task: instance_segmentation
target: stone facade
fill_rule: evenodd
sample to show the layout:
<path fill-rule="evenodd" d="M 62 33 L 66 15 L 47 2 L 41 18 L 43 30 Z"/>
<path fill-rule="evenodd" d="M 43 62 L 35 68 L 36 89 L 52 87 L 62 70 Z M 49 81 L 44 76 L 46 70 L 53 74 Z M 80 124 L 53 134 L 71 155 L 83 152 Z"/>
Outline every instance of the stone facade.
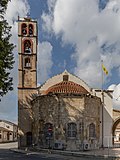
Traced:
<path fill-rule="evenodd" d="M 62 94 L 58 95 L 43 95 L 32 101 L 33 117 L 33 143 L 37 144 L 39 146 L 47 148 L 49 147 L 49 137 L 46 137 L 45 128 L 45 124 L 49 124 L 48 123 L 52 124 L 53 128 L 53 132 L 51 137 L 50 138 L 50 147 L 55 147 L 56 142 L 58 142 L 64 144 L 68 150 L 80 150 L 80 145 L 82 148 L 82 146 L 85 141 L 91 145 L 92 147 L 92 145 L 97 147 L 99 145 L 100 127 L 99 122 L 100 124 L 100 109 L 101 103 L 100 98 L 82 95 L 71 95 Z M 71 136 L 68 133 L 68 124 L 75 124 L 76 126 L 75 135 Z M 90 132 L 90 126 L 91 124 L 96 127 L 91 130 L 91 132 L 95 132 L 94 133 L 93 137 L 91 137 Z"/>
<path fill-rule="evenodd" d="M 17 125 L 11 122 L 4 120 L 0 120 L 0 142 L 10 142 L 17 141 L 17 133 L 18 129 Z"/>

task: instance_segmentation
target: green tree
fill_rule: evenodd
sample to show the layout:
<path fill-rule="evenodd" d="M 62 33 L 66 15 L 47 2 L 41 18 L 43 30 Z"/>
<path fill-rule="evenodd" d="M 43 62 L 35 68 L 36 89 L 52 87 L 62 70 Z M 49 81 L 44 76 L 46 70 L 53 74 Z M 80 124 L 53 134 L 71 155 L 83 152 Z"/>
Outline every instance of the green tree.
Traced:
<path fill-rule="evenodd" d="M 15 46 L 13 45 L 15 44 L 10 43 L 10 39 L 11 35 L 10 30 L 11 32 L 11 28 L 6 20 L 5 21 L 4 15 L 7 8 L 7 5 L 9 0 L 0 0 L 0 97 L 6 94 L 9 90 L 13 90 L 13 86 L 12 88 L 13 83 L 13 79 L 10 75 L 10 70 L 13 68 L 14 60 L 13 52 L 12 52 Z"/>

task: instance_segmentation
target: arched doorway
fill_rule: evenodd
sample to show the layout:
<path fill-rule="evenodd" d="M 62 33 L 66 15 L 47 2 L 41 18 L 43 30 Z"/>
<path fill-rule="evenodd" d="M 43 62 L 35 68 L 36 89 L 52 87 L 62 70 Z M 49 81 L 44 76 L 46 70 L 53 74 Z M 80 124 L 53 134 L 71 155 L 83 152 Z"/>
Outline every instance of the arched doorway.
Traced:
<path fill-rule="evenodd" d="M 120 147 L 120 118 L 119 118 L 115 120 L 113 126 L 112 130 L 113 138 L 113 145 L 117 147 Z"/>
<path fill-rule="evenodd" d="M 27 146 L 31 146 L 32 144 L 32 132 L 27 132 L 26 135 L 26 142 Z"/>

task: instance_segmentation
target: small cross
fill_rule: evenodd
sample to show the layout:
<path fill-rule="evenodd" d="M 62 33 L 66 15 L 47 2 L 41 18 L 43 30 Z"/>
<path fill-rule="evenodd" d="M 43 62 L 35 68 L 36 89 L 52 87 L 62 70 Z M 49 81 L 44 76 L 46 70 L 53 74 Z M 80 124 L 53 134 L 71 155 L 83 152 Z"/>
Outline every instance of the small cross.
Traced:
<path fill-rule="evenodd" d="M 28 12 L 27 14 L 27 18 L 30 18 L 30 13 Z"/>

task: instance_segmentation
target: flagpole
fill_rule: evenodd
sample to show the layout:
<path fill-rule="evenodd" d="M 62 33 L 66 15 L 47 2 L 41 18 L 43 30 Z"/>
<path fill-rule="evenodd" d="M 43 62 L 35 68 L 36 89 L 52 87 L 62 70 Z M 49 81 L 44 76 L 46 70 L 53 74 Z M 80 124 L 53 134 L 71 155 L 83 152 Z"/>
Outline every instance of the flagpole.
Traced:
<path fill-rule="evenodd" d="M 102 67 L 103 63 L 103 60 L 101 60 L 101 76 L 102 74 L 101 79 L 102 77 L 101 82 L 101 86 L 103 92 L 103 71 Z"/>
<path fill-rule="evenodd" d="M 101 72 L 102 76 L 102 92 L 101 90 L 102 98 L 102 114 L 101 112 L 102 116 L 102 146 L 101 146 L 103 149 L 104 145 L 103 143 L 104 139 L 104 99 L 103 86 L 103 77 L 104 79 L 103 74 L 102 66 L 103 64 L 103 60 L 101 60 L 101 70 L 102 74 Z"/>

